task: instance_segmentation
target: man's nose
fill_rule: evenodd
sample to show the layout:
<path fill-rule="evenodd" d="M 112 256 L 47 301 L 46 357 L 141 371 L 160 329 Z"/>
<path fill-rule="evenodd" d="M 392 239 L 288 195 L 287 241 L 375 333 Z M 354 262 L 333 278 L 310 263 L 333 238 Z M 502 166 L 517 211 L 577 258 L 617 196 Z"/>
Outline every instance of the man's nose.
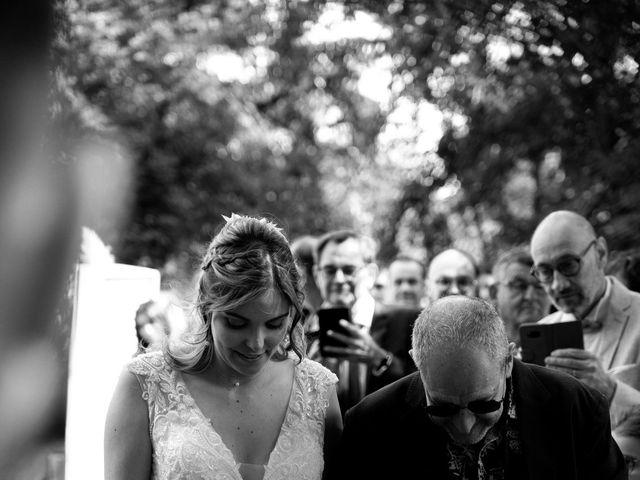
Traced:
<path fill-rule="evenodd" d="M 465 434 L 470 434 L 476 422 L 475 415 L 466 408 L 460 410 L 454 419 L 454 424 L 458 432 Z"/>
<path fill-rule="evenodd" d="M 448 291 L 449 294 L 451 295 L 460 294 L 461 292 L 460 288 L 457 281 L 453 280 L 450 285 Z"/>
<path fill-rule="evenodd" d="M 334 281 L 341 283 L 344 283 L 345 281 L 345 276 L 343 270 L 340 268 L 339 267 L 336 271 L 334 278 Z"/>
<path fill-rule="evenodd" d="M 553 276 L 552 281 L 550 286 L 553 291 L 561 291 L 567 286 L 568 282 L 567 278 L 562 274 L 556 270 L 553 270 Z"/>
<path fill-rule="evenodd" d="M 523 297 L 530 300 L 534 298 L 536 294 L 537 290 L 537 288 L 532 284 L 528 284 L 526 288 L 523 293 Z"/>

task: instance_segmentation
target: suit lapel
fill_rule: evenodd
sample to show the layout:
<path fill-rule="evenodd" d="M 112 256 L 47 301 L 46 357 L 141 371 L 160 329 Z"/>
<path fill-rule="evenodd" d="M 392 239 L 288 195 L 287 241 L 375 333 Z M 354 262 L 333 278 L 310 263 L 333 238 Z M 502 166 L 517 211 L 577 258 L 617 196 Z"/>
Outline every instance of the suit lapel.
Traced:
<path fill-rule="evenodd" d="M 374 314 L 371 325 L 370 330 L 370 334 L 376 343 L 380 344 L 382 339 L 387 331 L 388 318 L 389 314 L 387 309 L 380 304 L 376 303 Z"/>
<path fill-rule="evenodd" d="M 549 438 L 549 432 L 554 431 L 550 423 L 553 417 L 551 413 L 550 394 L 544 386 L 527 367 L 518 360 L 514 360 L 513 376 L 514 398 L 521 438 L 521 444 L 525 466 L 529 479 L 555 479 L 553 464 L 558 464 L 554 457 L 559 450 L 554 445 L 556 438 Z"/>
<path fill-rule="evenodd" d="M 624 340 L 624 335 L 629 319 L 629 312 L 631 305 L 629 299 L 624 295 L 624 291 L 616 280 L 613 278 L 611 288 L 612 290 L 608 305 L 603 306 L 612 313 L 610 313 L 603 328 L 607 333 L 603 335 L 602 356 L 602 363 L 605 370 L 612 369 L 616 356 L 621 344 Z"/>

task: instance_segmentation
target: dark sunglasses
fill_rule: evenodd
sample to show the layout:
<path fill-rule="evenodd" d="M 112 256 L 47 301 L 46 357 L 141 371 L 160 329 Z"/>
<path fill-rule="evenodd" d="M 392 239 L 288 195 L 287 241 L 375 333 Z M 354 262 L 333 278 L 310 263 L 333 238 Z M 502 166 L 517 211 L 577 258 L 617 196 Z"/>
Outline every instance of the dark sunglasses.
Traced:
<path fill-rule="evenodd" d="M 597 240 L 593 239 L 579 255 L 568 254 L 561 257 L 554 262 L 554 264 L 544 264 L 534 265 L 531 269 L 530 273 L 542 284 L 548 284 L 553 281 L 554 271 L 556 271 L 566 277 L 571 277 L 577 275 L 581 268 L 582 259 L 587 253 L 591 247 L 597 243 Z"/>
<path fill-rule="evenodd" d="M 464 408 L 468 409 L 475 414 L 487 414 L 499 410 L 505 399 L 504 397 L 500 400 L 476 400 L 468 403 L 466 407 L 462 407 L 454 404 L 434 404 L 426 406 L 427 413 L 432 416 L 441 417 L 449 417 L 454 415 Z"/>

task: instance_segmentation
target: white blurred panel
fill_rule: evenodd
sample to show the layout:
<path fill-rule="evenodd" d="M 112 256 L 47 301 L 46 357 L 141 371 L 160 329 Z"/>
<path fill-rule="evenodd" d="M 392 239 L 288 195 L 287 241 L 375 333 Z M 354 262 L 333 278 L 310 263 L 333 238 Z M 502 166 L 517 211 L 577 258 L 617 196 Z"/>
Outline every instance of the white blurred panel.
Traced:
<path fill-rule="evenodd" d="M 160 286 L 160 273 L 153 269 L 119 264 L 87 265 L 78 266 L 70 358 L 66 434 L 66 480 L 103 479 L 103 440 L 105 419 L 110 400 L 123 367 L 136 351 L 135 313 L 140 304 L 158 295 Z"/>

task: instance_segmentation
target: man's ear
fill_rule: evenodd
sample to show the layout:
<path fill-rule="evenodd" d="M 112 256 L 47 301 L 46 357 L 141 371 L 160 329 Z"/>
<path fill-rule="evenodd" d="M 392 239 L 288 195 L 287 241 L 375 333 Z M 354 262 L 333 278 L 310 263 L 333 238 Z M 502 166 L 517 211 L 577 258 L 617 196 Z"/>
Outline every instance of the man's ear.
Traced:
<path fill-rule="evenodd" d="M 608 260 L 608 248 L 606 240 L 603 236 L 599 236 L 596 241 L 595 247 L 598 257 L 598 264 L 601 269 L 604 270 L 607 264 Z"/>
<path fill-rule="evenodd" d="M 514 342 L 509 342 L 508 347 L 508 352 L 506 370 L 507 378 L 511 377 L 514 360 L 515 357 L 517 353 L 518 348 Z"/>
<path fill-rule="evenodd" d="M 416 365 L 416 369 L 418 367 L 418 363 L 415 358 L 413 349 L 410 349 L 409 352 L 409 354 L 413 362 Z"/>
<path fill-rule="evenodd" d="M 314 280 L 317 286 L 321 285 L 320 276 L 320 271 L 317 264 L 314 264 L 312 269 L 313 277 Z"/>
<path fill-rule="evenodd" d="M 366 278 L 365 283 L 367 290 L 372 290 L 373 286 L 378 275 L 379 270 L 376 263 L 370 262 L 364 266 Z"/>

